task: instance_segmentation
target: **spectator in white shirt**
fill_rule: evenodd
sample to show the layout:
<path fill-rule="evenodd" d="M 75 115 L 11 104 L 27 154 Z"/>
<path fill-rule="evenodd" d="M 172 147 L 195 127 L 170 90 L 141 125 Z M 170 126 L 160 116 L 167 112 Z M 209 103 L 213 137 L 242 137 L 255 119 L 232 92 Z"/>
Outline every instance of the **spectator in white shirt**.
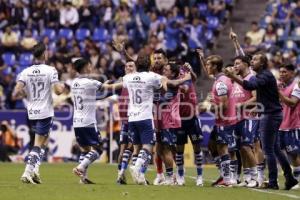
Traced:
<path fill-rule="evenodd" d="M 72 6 L 71 2 L 64 2 L 64 7 L 61 8 L 60 13 L 60 25 L 65 28 L 72 28 L 74 31 L 77 27 L 77 25 L 79 21 L 79 16 L 78 12 L 76 8 Z"/>

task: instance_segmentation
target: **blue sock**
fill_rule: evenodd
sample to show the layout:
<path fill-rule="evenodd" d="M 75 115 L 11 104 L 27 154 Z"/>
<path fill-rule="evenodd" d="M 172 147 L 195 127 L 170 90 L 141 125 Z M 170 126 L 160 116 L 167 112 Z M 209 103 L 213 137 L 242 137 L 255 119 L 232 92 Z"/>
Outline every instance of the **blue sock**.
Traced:
<path fill-rule="evenodd" d="M 124 170 L 126 170 L 128 166 L 129 161 L 132 153 L 130 150 L 126 149 L 123 154 L 122 157 L 121 169 Z"/>
<path fill-rule="evenodd" d="M 148 166 L 151 160 L 151 156 L 150 152 L 145 149 L 142 149 L 139 153 L 138 158 L 136 162 L 136 166 L 139 167 L 140 167 L 140 172 L 142 173 L 146 173 Z"/>
<path fill-rule="evenodd" d="M 177 154 L 176 152 L 176 157 L 175 159 L 178 172 L 179 177 L 180 176 L 184 176 L 184 154 L 182 152 L 178 152 Z"/>
<path fill-rule="evenodd" d="M 34 146 L 25 160 L 26 164 L 25 172 L 26 171 L 31 172 L 33 172 L 34 169 L 36 165 L 39 161 L 40 157 L 40 149 L 41 151 L 40 147 Z"/>
<path fill-rule="evenodd" d="M 194 152 L 195 163 L 197 170 L 197 174 L 198 176 L 202 176 L 203 169 L 202 166 L 203 159 L 203 155 L 202 150 L 201 152 L 195 153 Z"/>

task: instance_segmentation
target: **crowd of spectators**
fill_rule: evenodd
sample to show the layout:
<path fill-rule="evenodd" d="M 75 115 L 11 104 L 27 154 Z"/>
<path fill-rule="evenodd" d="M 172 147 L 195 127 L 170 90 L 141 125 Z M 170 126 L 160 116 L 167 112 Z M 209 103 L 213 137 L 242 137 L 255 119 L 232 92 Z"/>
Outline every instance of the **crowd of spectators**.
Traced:
<path fill-rule="evenodd" d="M 33 64 L 33 57 L 30 51 L 34 44 L 42 40 L 47 46 L 49 53 L 49 64 L 56 67 L 62 80 L 68 82 L 74 78 L 71 61 L 75 57 L 85 57 L 91 60 L 95 74 L 104 75 L 110 79 L 117 79 L 124 74 L 122 57 L 112 46 L 112 40 L 125 41 L 127 51 L 132 57 L 136 57 L 139 52 L 150 53 L 155 49 L 162 48 L 166 50 L 169 56 L 175 56 L 180 59 L 187 60 L 194 66 L 199 65 L 195 49 L 200 47 L 206 49 L 212 48 L 214 40 L 228 16 L 234 4 L 234 0 L 66 0 L 0 0 L 0 56 L 4 61 L 0 60 L 0 74 L 1 78 L 0 89 L 0 108 L 12 109 L 24 107 L 21 102 L 11 102 L 10 95 L 17 74 L 25 68 Z"/>
<path fill-rule="evenodd" d="M 300 56 L 298 56 L 300 51 L 300 0 L 270 0 L 267 5 L 263 16 L 259 22 L 254 21 L 251 25 L 251 30 L 249 30 L 244 38 L 244 44 L 242 45 L 246 52 L 251 54 L 257 51 L 266 51 L 269 59 L 269 64 L 270 68 L 272 68 L 276 76 L 276 72 L 280 66 L 284 63 L 291 63 L 297 66 L 298 72 L 300 72 Z"/>

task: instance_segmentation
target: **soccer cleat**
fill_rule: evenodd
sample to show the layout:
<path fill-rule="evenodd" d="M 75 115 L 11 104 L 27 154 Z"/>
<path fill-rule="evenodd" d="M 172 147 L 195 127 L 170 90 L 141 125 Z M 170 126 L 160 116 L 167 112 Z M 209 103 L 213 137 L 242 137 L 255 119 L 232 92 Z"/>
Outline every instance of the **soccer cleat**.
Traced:
<path fill-rule="evenodd" d="M 81 177 L 83 177 L 84 173 L 84 171 L 76 167 L 74 168 L 73 169 L 73 173 L 78 176 Z"/>
<path fill-rule="evenodd" d="M 210 185 L 215 186 L 221 182 L 223 182 L 223 177 L 220 176 L 220 177 Z"/>
<path fill-rule="evenodd" d="M 259 182 L 253 179 L 251 179 L 246 186 L 248 188 L 253 188 L 258 187 L 259 184 L 257 183 Z"/>
<path fill-rule="evenodd" d="M 135 166 L 130 166 L 129 170 L 133 180 L 133 182 L 138 184 L 139 175 L 140 175 L 138 171 Z"/>
<path fill-rule="evenodd" d="M 223 180 L 219 182 L 218 181 L 218 185 L 217 183 L 214 187 L 232 187 L 232 185 L 228 183 L 227 183 Z"/>
<path fill-rule="evenodd" d="M 184 176 L 179 176 L 178 174 L 176 178 L 177 184 L 177 185 L 182 186 L 186 185 L 185 184 L 185 180 Z"/>
<path fill-rule="evenodd" d="M 201 186 L 202 188 L 203 184 L 203 180 L 202 176 L 197 176 L 196 182 L 196 186 Z"/>
<path fill-rule="evenodd" d="M 96 184 L 87 178 L 81 178 L 79 182 L 81 184 Z"/>
<path fill-rule="evenodd" d="M 144 174 L 140 173 L 137 179 L 137 184 L 142 185 L 148 185 L 148 184 L 145 178 Z"/>
<path fill-rule="evenodd" d="M 126 178 L 124 174 L 118 174 L 117 183 L 120 185 L 126 185 L 127 183 Z"/>
<path fill-rule="evenodd" d="M 36 184 L 33 180 L 31 175 L 30 174 L 30 173 L 25 171 L 21 177 L 20 180 L 24 183 L 32 184 Z"/>
<path fill-rule="evenodd" d="M 171 186 L 176 185 L 175 179 L 171 176 L 166 176 L 165 181 L 160 184 L 161 185 L 166 185 Z"/>
<path fill-rule="evenodd" d="M 237 185 L 238 184 L 238 180 L 236 179 L 231 179 L 230 182 L 232 185 Z"/>
<path fill-rule="evenodd" d="M 153 185 L 157 185 L 155 186 L 160 185 L 165 181 L 165 176 L 162 174 L 157 174 L 157 175 L 153 182 Z"/>
<path fill-rule="evenodd" d="M 292 186 L 292 190 L 298 190 L 300 187 L 298 184 L 293 187 Z"/>
<path fill-rule="evenodd" d="M 279 188 L 278 184 L 266 184 L 262 187 L 259 188 L 262 189 L 266 189 L 279 190 Z"/>
<path fill-rule="evenodd" d="M 38 172 L 34 172 L 32 179 L 36 184 L 42 184 L 42 179 L 41 181 L 40 174 Z"/>
<path fill-rule="evenodd" d="M 244 180 L 244 181 L 236 185 L 236 187 L 245 187 L 250 183 L 248 181 Z"/>

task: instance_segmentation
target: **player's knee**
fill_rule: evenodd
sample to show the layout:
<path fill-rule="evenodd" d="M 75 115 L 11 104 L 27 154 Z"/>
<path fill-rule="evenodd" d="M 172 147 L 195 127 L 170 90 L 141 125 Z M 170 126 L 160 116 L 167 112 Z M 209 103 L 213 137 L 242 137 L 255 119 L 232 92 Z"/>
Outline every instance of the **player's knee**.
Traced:
<path fill-rule="evenodd" d="M 102 144 L 98 144 L 100 145 L 96 145 L 91 148 L 96 151 L 97 151 L 99 155 L 101 155 L 103 151 L 103 149 Z"/>

